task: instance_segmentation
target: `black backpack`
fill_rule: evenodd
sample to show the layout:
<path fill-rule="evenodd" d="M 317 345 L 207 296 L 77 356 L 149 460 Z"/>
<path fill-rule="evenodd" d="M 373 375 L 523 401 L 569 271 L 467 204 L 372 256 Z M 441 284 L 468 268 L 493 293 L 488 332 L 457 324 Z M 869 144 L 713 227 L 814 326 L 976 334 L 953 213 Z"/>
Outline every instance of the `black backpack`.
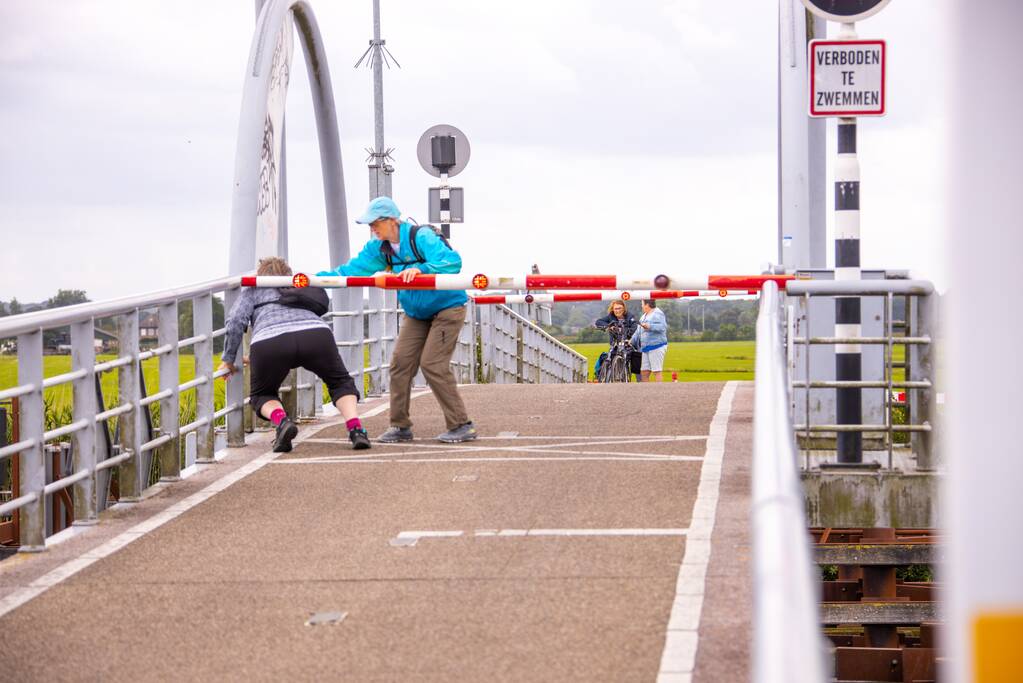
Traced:
<path fill-rule="evenodd" d="M 452 249 L 450 242 L 437 227 L 430 224 L 421 225 L 413 223 L 410 227 L 409 234 L 409 238 L 410 246 L 415 260 L 408 262 L 401 262 L 400 265 L 411 265 L 417 263 L 426 263 L 426 259 L 422 255 L 418 248 L 416 241 L 416 236 L 420 228 L 425 228 L 433 231 L 449 249 Z M 386 262 L 389 269 L 393 269 L 395 262 L 394 257 L 396 256 L 389 242 L 384 241 L 381 246 L 381 252 Z"/>
<path fill-rule="evenodd" d="M 278 289 L 280 295 L 279 300 L 257 304 L 253 309 L 272 303 L 294 308 L 298 308 L 310 311 L 319 316 L 323 316 L 329 311 L 330 301 L 325 289 L 321 287 L 304 287 L 300 288 L 291 287 Z"/>

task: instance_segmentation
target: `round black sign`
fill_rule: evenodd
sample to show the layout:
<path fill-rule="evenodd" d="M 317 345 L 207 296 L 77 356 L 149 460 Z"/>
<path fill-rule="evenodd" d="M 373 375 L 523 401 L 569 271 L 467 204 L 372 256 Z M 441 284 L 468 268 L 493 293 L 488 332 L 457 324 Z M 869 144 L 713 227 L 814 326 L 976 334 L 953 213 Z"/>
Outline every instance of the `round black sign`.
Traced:
<path fill-rule="evenodd" d="M 880 11 L 891 0 L 801 0 L 807 9 L 816 15 L 832 21 L 850 23 L 866 18 Z"/>

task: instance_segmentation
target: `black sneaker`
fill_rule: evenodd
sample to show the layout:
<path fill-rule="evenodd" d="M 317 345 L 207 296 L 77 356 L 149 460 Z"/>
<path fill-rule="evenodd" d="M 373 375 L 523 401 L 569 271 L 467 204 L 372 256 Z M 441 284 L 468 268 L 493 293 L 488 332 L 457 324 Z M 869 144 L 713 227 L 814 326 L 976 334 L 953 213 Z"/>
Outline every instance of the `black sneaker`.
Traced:
<path fill-rule="evenodd" d="M 438 436 L 437 440 L 447 443 L 458 443 L 473 440 L 477 438 L 477 432 L 472 422 L 470 421 L 446 432 Z"/>
<path fill-rule="evenodd" d="M 349 438 L 353 445 L 353 450 L 361 450 L 371 448 L 371 443 L 368 437 L 366 430 L 362 428 L 354 428 L 349 431 Z"/>
<path fill-rule="evenodd" d="M 284 453 L 292 451 L 292 441 L 298 432 L 298 426 L 287 417 L 276 427 L 276 434 L 274 442 L 273 452 Z"/>

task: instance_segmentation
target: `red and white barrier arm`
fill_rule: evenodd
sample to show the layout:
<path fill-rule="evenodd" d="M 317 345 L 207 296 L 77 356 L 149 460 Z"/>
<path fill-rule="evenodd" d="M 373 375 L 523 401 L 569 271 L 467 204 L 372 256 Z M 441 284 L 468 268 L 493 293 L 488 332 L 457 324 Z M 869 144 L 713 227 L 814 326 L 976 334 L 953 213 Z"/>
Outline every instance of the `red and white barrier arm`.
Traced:
<path fill-rule="evenodd" d="M 627 300 L 658 299 L 675 299 L 688 297 L 715 298 L 730 296 L 744 296 L 750 294 L 758 294 L 757 290 L 738 291 L 720 290 L 716 292 L 693 290 L 633 290 L 631 291 L 607 291 L 540 293 L 497 295 L 477 295 L 472 297 L 474 302 L 481 305 L 490 304 L 546 303 L 592 301 L 609 301 L 617 299 Z"/>
<path fill-rule="evenodd" d="M 775 281 L 781 289 L 795 277 L 791 275 L 715 275 L 700 277 L 676 277 L 661 274 L 650 278 L 609 275 L 528 275 L 516 277 L 491 277 L 484 274 L 419 274 L 410 282 L 404 282 L 399 275 L 381 274 L 369 276 L 315 276 L 299 273 L 293 276 L 242 276 L 241 286 L 262 287 L 314 286 L 327 288 L 372 287 L 387 289 L 422 290 L 476 290 L 499 289 L 542 290 L 550 289 L 643 290 L 759 290 L 765 281 Z"/>

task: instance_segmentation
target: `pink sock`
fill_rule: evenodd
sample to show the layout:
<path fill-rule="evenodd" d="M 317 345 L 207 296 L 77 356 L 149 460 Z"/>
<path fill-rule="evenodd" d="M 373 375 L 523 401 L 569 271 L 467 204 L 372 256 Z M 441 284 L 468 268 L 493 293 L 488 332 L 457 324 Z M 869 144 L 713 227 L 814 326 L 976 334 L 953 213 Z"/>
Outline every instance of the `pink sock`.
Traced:
<path fill-rule="evenodd" d="M 279 426 L 280 424 L 287 416 L 286 412 L 282 408 L 278 408 L 273 411 L 270 417 L 270 421 L 276 426 Z"/>
<path fill-rule="evenodd" d="M 362 424 L 360 418 L 356 417 L 346 421 L 346 427 L 349 431 L 353 429 L 362 429 Z"/>

